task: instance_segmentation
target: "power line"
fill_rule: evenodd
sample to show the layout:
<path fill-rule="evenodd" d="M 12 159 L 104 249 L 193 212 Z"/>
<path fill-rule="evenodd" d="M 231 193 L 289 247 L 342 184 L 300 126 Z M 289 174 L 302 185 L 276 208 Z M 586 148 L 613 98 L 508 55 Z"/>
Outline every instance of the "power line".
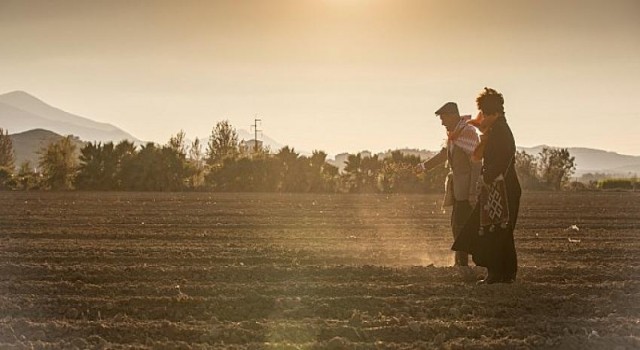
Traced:
<path fill-rule="evenodd" d="M 260 122 L 263 120 L 256 118 L 254 118 L 254 124 L 250 126 L 254 131 L 254 152 L 258 153 L 258 132 L 262 132 L 262 130 L 259 130 L 258 127 L 258 122 Z"/>

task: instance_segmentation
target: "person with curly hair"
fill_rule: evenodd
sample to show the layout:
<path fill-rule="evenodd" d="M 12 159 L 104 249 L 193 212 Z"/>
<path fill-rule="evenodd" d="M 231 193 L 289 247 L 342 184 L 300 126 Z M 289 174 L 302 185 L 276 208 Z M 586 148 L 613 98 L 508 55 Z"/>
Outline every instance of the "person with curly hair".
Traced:
<path fill-rule="evenodd" d="M 465 251 L 471 254 L 475 265 L 486 267 L 488 275 L 478 283 L 484 284 L 503 283 L 511 283 L 515 281 L 517 270 L 517 257 L 514 240 L 514 231 L 519 210 L 521 188 L 515 169 L 514 161 L 516 150 L 514 137 L 505 116 L 503 95 L 491 88 L 485 88 L 477 98 L 476 101 L 479 112 L 476 118 L 468 122 L 479 129 L 482 134 L 480 143 L 474 151 L 474 157 L 478 160 L 482 159 L 482 188 L 475 208 L 452 247 L 453 251 Z"/>

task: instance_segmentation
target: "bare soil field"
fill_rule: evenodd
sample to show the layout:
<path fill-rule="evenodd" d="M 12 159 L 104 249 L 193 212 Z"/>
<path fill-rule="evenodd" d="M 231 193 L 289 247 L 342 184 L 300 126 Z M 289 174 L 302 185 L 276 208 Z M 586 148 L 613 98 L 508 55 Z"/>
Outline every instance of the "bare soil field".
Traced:
<path fill-rule="evenodd" d="M 485 272 L 481 268 L 463 269 L 452 267 L 450 216 L 439 208 L 441 196 L 172 193 L 92 193 L 0 192 L 0 349 L 211 349 L 287 349 L 310 348 L 347 349 L 640 349 L 640 193 L 525 193 L 516 235 L 520 269 L 516 284 L 476 285 L 475 280 Z"/>

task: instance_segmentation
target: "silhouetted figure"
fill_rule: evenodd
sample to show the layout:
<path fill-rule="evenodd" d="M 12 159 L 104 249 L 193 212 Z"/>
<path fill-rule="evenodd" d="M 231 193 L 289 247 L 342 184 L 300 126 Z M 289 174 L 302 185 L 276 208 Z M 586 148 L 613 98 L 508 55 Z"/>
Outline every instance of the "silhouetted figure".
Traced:
<path fill-rule="evenodd" d="M 446 128 L 448 137 L 447 145 L 435 156 L 421 164 L 422 169 L 428 171 L 447 162 L 450 172 L 447 177 L 445 200 L 442 206 L 452 206 L 451 223 L 454 239 L 456 239 L 472 211 L 477 197 L 476 193 L 477 183 L 481 169 L 481 163 L 472 159 L 473 153 L 479 143 L 478 135 L 474 127 L 468 124 L 470 116 L 460 116 L 457 105 L 449 101 L 434 113 L 440 117 L 442 125 Z M 468 254 L 463 251 L 455 251 L 455 266 L 468 266 Z"/>
<path fill-rule="evenodd" d="M 486 87 L 476 100 L 480 113 L 469 123 L 479 128 L 482 133 L 480 144 L 474 153 L 475 159 L 482 159 L 482 185 L 484 189 L 478 204 L 452 247 L 456 251 L 465 251 L 471 253 L 475 263 L 488 269 L 488 276 L 478 283 L 510 283 L 515 280 L 517 271 L 517 259 L 513 234 L 517 219 L 521 194 L 521 188 L 515 171 L 514 160 L 516 149 L 514 138 L 505 117 L 503 96 L 495 90 Z M 501 187 L 498 181 L 504 181 Z M 504 202 L 499 200 L 504 197 Z"/>

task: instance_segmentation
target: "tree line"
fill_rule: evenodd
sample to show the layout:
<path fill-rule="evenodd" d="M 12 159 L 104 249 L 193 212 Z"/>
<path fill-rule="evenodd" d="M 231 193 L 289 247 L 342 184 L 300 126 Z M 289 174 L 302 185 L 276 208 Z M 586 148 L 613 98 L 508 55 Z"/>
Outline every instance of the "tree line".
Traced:
<path fill-rule="evenodd" d="M 519 178 L 522 188 L 530 190 L 560 190 L 568 188 L 572 184 L 571 179 L 576 169 L 575 159 L 566 148 L 554 148 L 544 147 L 538 155 L 533 155 L 523 151 L 517 151 L 515 157 L 515 168 Z"/>
<path fill-rule="evenodd" d="M 221 121 L 215 125 L 206 143 L 198 139 L 187 144 L 186 135 L 182 131 L 171 137 L 165 145 L 149 143 L 138 147 L 129 141 L 98 143 L 89 143 L 79 149 L 72 141 L 72 135 L 41 148 L 37 165 L 23 163 L 16 170 L 11 141 L 7 131 L 0 128 L 0 188 L 15 189 L 129 191 L 185 191 L 341 193 L 420 193 L 441 192 L 448 170 L 443 166 L 426 173 L 416 170 L 421 158 L 394 150 L 388 157 L 364 154 L 349 154 L 343 172 L 327 162 L 327 153 L 315 150 L 310 156 L 301 155 L 288 146 L 274 152 L 262 147 L 248 149 L 239 142 L 237 132 L 228 121 Z M 520 151 L 516 154 L 515 165 L 524 189 L 559 190 L 566 186 L 575 168 L 574 159 L 566 149 L 545 148 L 537 157 Z"/>

